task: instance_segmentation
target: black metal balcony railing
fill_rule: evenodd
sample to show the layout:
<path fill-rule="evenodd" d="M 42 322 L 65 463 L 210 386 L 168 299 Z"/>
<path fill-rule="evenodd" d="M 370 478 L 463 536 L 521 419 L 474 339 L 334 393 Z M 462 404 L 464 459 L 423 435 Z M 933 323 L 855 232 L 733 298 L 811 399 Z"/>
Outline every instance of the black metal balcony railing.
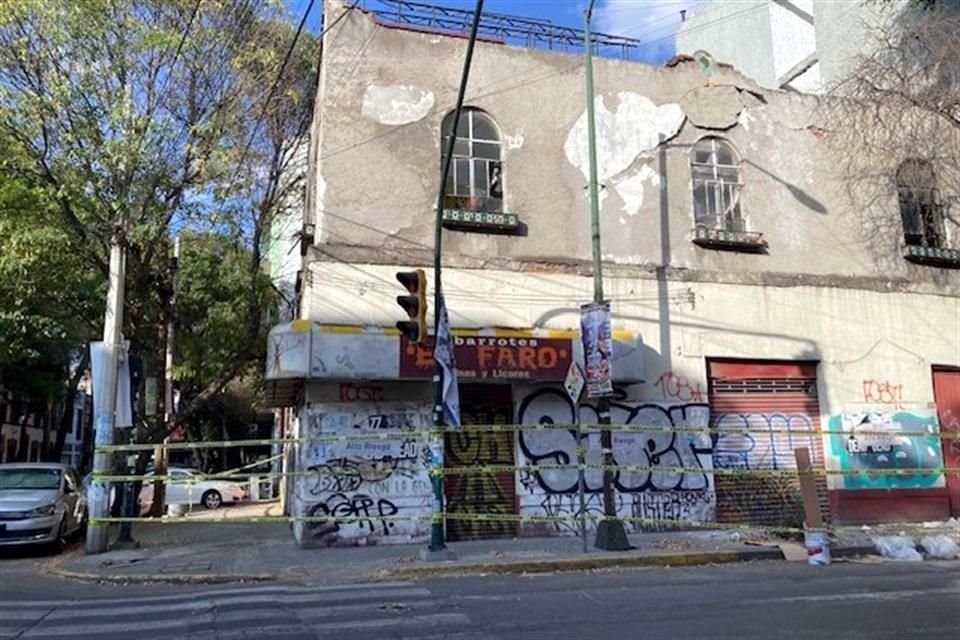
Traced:
<path fill-rule="evenodd" d="M 580 29 L 557 25 L 548 20 L 541 20 L 494 13 L 483 13 L 478 29 L 479 37 L 504 43 L 544 49 L 571 52 L 583 51 L 584 32 Z M 361 8 L 376 17 L 381 23 L 410 28 L 464 34 L 469 33 L 472 21 L 473 11 L 433 5 L 405 0 L 361 0 Z M 632 59 L 638 55 L 640 41 L 632 38 L 591 32 L 595 55 Z"/>

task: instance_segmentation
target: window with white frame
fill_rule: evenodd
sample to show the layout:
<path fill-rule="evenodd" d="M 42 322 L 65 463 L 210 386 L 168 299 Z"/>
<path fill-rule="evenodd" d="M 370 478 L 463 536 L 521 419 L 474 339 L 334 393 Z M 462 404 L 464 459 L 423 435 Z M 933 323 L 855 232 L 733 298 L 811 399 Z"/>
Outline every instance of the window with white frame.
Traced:
<path fill-rule="evenodd" d="M 744 232 L 747 228 L 741 212 L 740 195 L 742 187 L 739 157 L 732 145 L 720 138 L 710 137 L 699 140 L 691 150 L 691 166 L 695 225 L 719 230 Z"/>
<path fill-rule="evenodd" d="M 490 116 L 481 110 L 474 108 L 464 108 L 460 115 L 453 151 L 453 159 L 445 188 L 444 208 L 497 213 L 503 212 L 503 183 L 501 152 L 502 146 L 498 127 Z M 452 131 L 454 113 L 450 112 L 443 121 L 442 153 L 445 154 Z"/>
<path fill-rule="evenodd" d="M 919 159 L 908 159 L 901 164 L 897 173 L 897 184 L 899 205 L 903 226 L 905 243 L 909 245 L 936 248 L 945 247 L 944 206 L 940 201 L 939 193 L 936 187 L 936 176 L 931 164 L 927 161 Z"/>

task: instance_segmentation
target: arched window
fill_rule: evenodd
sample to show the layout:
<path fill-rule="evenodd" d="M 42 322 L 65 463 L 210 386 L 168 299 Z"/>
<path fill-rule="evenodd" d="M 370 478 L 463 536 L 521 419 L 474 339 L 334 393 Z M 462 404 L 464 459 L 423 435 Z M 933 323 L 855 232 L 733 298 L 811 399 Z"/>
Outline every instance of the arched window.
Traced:
<path fill-rule="evenodd" d="M 461 113 L 453 151 L 453 159 L 445 188 L 444 208 L 495 213 L 503 212 L 501 141 L 498 127 L 489 115 L 477 108 L 464 108 Z M 450 112 L 443 121 L 442 154 L 445 154 L 452 128 L 454 113 Z"/>
<path fill-rule="evenodd" d="M 931 164 L 927 161 L 919 159 L 908 159 L 901 164 L 897 173 L 897 185 L 900 210 L 903 226 L 906 245 L 912 245 L 939 248 L 944 247 L 944 217 L 943 206 L 939 201 L 939 195 L 936 185 L 936 176 Z"/>
<path fill-rule="evenodd" d="M 720 138 L 708 137 L 696 142 L 691 151 L 691 170 L 692 176 L 695 225 L 728 231 L 746 231 L 745 221 L 742 216 L 740 203 L 741 177 L 739 157 L 732 145 Z"/>

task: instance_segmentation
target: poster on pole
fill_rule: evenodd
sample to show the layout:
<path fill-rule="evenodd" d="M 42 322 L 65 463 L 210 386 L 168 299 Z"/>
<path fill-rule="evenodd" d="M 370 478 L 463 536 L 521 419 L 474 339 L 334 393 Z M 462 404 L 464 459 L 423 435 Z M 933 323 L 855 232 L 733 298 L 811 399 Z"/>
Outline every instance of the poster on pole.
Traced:
<path fill-rule="evenodd" d="M 581 306 L 581 337 L 583 345 L 587 397 L 593 398 L 611 396 L 613 392 L 611 359 L 612 351 L 612 343 L 609 302 L 602 303 L 589 303 Z"/>
<path fill-rule="evenodd" d="M 564 387 L 566 392 L 575 406 L 578 404 L 585 384 L 583 373 L 581 367 L 575 362 L 571 362 L 564 381 Z"/>
<path fill-rule="evenodd" d="M 438 328 L 434 350 L 434 357 L 443 372 L 441 401 L 444 423 L 448 426 L 460 427 L 460 408 L 457 379 L 456 367 L 450 331 L 449 320 L 442 292 L 438 297 L 439 307 L 436 311 L 438 315 Z"/>

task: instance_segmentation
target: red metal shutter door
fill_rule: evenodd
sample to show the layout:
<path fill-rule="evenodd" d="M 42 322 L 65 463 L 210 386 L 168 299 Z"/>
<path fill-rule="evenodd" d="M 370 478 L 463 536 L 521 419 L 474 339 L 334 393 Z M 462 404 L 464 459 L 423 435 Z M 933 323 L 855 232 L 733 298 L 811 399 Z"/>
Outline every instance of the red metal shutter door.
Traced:
<path fill-rule="evenodd" d="M 709 398 L 712 428 L 715 434 L 714 467 L 731 473 L 716 475 L 717 517 L 718 522 L 755 525 L 799 527 L 803 522 L 803 511 L 794 453 L 795 448 L 809 448 L 814 468 L 823 470 L 825 466 L 817 392 L 816 363 L 804 362 L 722 361 L 709 361 Z M 829 522 L 826 477 L 821 473 L 817 478 L 818 494 L 822 516 Z"/>

